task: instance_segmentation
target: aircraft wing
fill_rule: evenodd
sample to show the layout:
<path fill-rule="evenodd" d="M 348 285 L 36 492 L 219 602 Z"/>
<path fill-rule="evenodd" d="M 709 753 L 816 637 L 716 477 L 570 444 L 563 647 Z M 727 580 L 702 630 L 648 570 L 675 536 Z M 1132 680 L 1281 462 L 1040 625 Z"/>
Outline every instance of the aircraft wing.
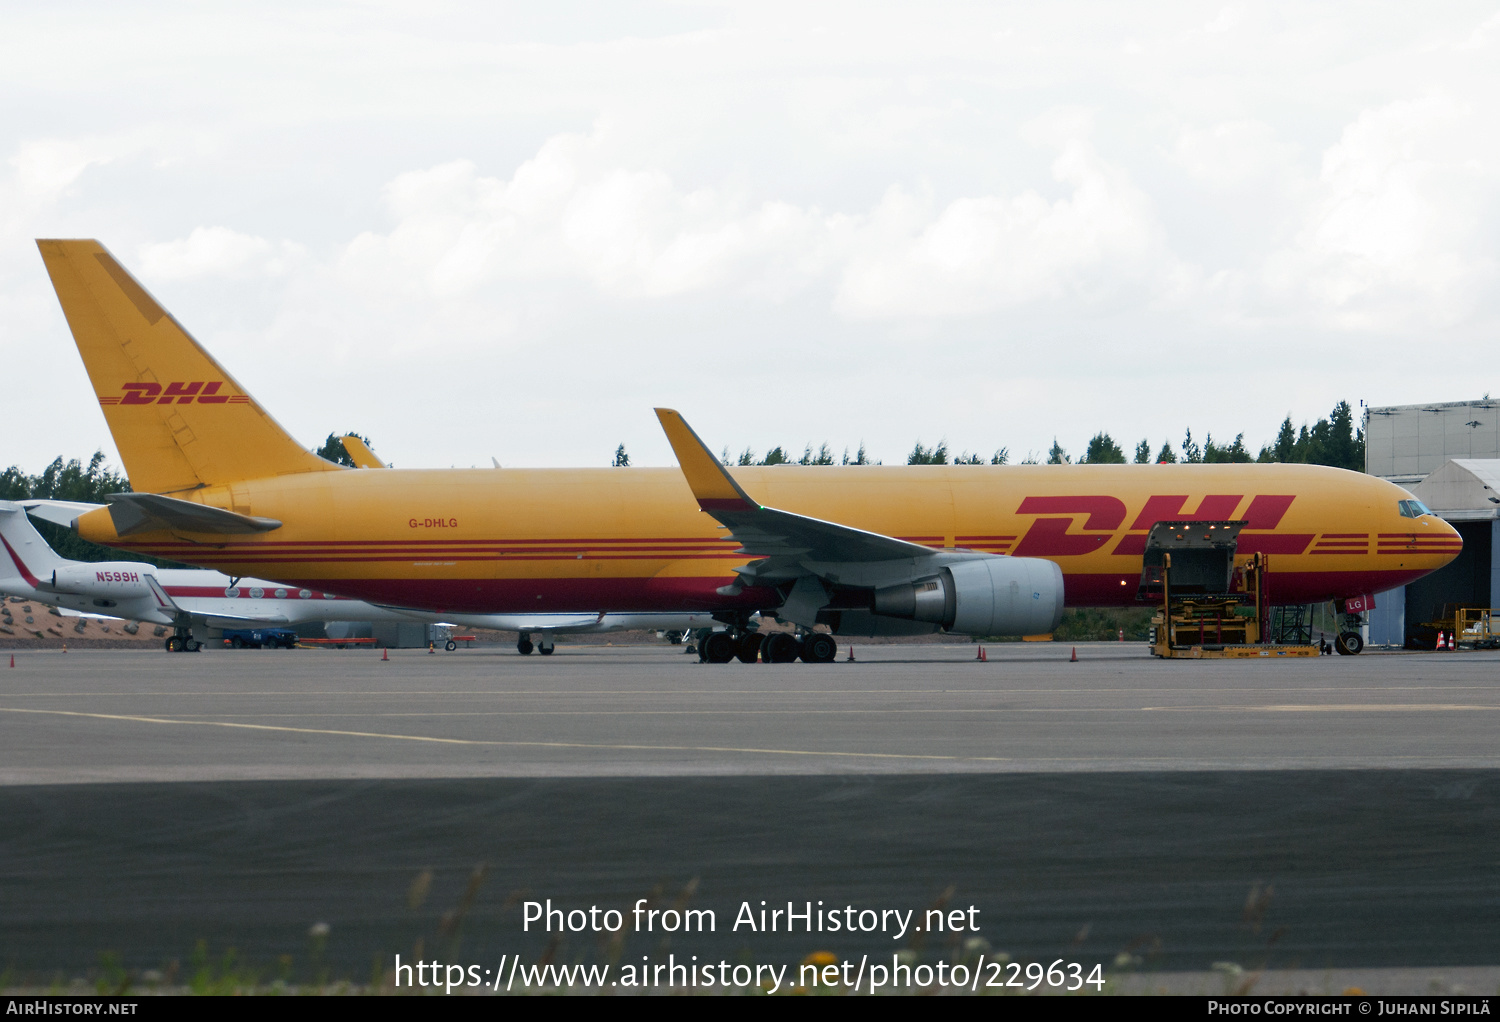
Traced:
<path fill-rule="evenodd" d="M 676 410 L 655 409 L 699 507 L 726 527 L 745 553 L 765 557 L 827 562 L 884 561 L 933 556 L 934 549 L 899 539 L 760 505 L 745 492 Z"/>
<path fill-rule="evenodd" d="M 290 624 L 289 618 L 281 615 L 255 616 L 245 616 L 216 614 L 205 614 L 188 612 L 194 623 L 211 628 L 233 628 L 263 626 L 280 626 Z"/>

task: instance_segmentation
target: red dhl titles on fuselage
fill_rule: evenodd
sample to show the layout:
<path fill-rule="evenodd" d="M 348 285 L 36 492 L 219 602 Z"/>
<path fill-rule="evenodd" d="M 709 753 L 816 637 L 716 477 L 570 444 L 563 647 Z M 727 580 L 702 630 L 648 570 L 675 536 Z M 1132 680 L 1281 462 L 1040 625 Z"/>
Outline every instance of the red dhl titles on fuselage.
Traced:
<path fill-rule="evenodd" d="M 751 588 L 731 597 L 716 593 L 748 559 L 697 506 L 678 469 L 391 470 L 306 473 L 211 487 L 184 496 L 243 513 L 283 520 L 282 528 L 260 535 L 179 538 L 163 532 L 119 539 L 92 518 L 79 528 L 89 538 L 225 571 L 376 602 L 455 612 L 744 609 L 777 606 L 779 595 Z M 1151 466 L 778 467 L 735 469 L 735 477 L 762 504 L 930 546 L 1053 559 L 1062 567 L 1070 606 L 1134 605 L 1146 535 L 1157 520 L 1244 520 L 1239 550 L 1269 554 L 1272 601 L 1291 603 L 1339 599 L 1403 585 L 1451 560 L 1462 547 L 1457 533 L 1439 519 L 1403 517 L 1400 505 L 1407 491 L 1377 478 L 1335 469 L 1294 465 Z"/>

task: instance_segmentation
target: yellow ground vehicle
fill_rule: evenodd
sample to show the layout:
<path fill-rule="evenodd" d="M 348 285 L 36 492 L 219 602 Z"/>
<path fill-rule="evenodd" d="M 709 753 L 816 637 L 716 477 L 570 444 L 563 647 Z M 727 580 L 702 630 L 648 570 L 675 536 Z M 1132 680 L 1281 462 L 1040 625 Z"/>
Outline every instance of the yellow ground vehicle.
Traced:
<path fill-rule="evenodd" d="M 1147 539 L 1140 590 L 1143 598 L 1159 595 L 1160 607 L 1152 622 L 1152 654 L 1164 658 L 1243 658 L 1320 656 L 1319 645 L 1267 643 L 1269 605 L 1267 598 L 1270 556 L 1259 552 L 1237 556 L 1237 539 L 1244 521 L 1192 522 L 1156 522 Z"/>

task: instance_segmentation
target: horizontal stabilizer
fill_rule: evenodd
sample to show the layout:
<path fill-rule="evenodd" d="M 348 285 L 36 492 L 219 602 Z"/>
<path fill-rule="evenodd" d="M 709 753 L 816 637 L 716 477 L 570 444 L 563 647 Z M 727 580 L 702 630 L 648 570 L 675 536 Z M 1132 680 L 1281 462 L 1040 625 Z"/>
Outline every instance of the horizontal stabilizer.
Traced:
<path fill-rule="evenodd" d="M 66 527 L 71 527 L 73 521 L 82 515 L 100 508 L 105 505 L 77 502 L 40 499 L 24 499 L 17 502 L 31 517 Z"/>
<path fill-rule="evenodd" d="M 267 532 L 281 527 L 282 522 L 275 519 L 248 516 L 222 509 L 154 494 L 141 493 L 109 494 L 109 510 L 117 535 L 123 537 L 133 534 L 167 529 L 192 532 L 234 535 Z"/>

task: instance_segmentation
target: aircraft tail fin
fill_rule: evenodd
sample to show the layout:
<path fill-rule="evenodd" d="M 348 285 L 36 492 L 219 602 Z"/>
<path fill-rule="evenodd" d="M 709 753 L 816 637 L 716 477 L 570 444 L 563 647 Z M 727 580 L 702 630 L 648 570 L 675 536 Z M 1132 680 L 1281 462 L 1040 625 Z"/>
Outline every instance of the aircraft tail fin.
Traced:
<path fill-rule="evenodd" d="M 0 501 L 0 583 L 21 581 L 31 589 L 37 588 L 40 580 L 50 579 L 54 570 L 68 563 L 53 550 L 28 519 L 21 505 L 8 501 Z"/>
<path fill-rule="evenodd" d="M 38 240 L 39 248 L 132 485 L 136 492 L 167 493 L 294 473 L 340 469 L 300 446 L 96 240 Z"/>

